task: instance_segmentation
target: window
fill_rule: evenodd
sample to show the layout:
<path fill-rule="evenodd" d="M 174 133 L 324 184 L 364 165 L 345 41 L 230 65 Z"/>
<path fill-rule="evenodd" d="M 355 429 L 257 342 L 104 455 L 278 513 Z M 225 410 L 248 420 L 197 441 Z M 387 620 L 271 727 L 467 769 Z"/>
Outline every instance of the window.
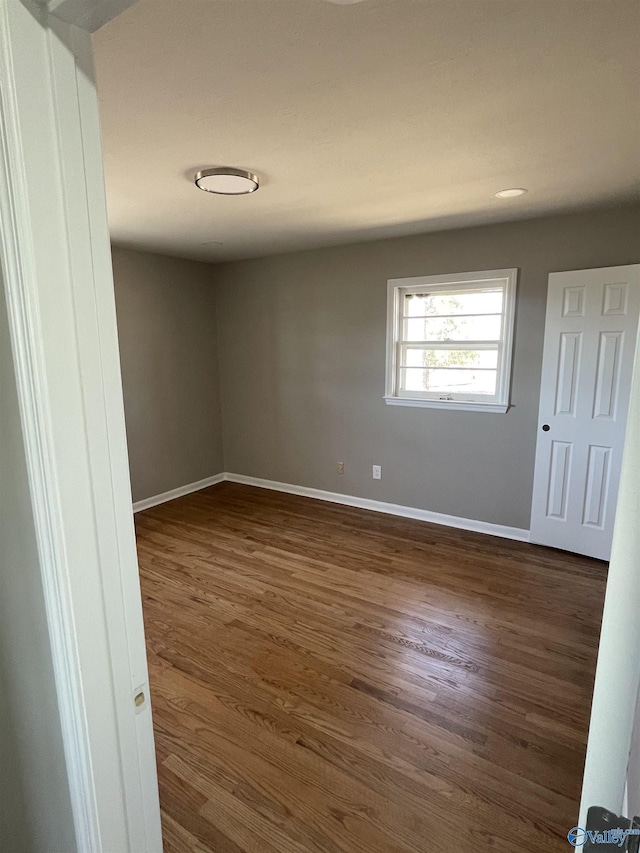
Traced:
<path fill-rule="evenodd" d="M 446 276 L 434 276 L 389 280 L 388 286 L 387 367 L 385 401 L 391 405 L 419 406 L 495 412 L 506 412 L 508 408 L 517 269 L 507 269 Z"/>

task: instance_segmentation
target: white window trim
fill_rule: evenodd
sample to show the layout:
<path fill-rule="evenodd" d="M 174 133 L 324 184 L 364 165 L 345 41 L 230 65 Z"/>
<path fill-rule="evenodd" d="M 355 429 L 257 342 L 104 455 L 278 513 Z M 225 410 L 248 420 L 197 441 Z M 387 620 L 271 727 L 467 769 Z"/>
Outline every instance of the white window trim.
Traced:
<path fill-rule="evenodd" d="M 474 411 L 494 413 L 506 413 L 509 408 L 517 279 L 517 268 L 455 274 L 392 279 L 387 283 L 387 326 L 385 398 L 386 404 L 394 406 L 436 408 L 463 411 Z M 397 341 L 401 296 L 406 291 L 427 289 L 432 290 L 470 289 L 497 280 L 505 281 L 505 299 L 503 317 L 502 345 L 499 350 L 498 386 L 496 395 L 490 401 L 457 399 L 447 400 L 428 397 L 399 396 L 396 389 L 398 348 Z"/>

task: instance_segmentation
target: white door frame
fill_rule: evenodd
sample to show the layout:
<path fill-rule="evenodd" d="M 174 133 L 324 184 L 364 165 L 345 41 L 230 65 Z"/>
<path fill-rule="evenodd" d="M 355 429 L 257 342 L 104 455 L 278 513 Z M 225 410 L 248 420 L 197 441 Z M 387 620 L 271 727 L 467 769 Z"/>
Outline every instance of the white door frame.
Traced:
<path fill-rule="evenodd" d="M 98 111 L 93 72 L 90 31 L 133 4 L 134 0 L 56 0 L 40 5 L 30 0 L 0 0 L 0 253 L 20 411 L 77 846 L 82 853 L 160 853 L 162 848 L 151 712 L 131 502 Z"/>
<path fill-rule="evenodd" d="M 636 352 L 614 532 L 601 631 L 582 792 L 579 825 L 585 828 L 588 807 L 598 805 L 618 814 L 623 810 L 629 760 L 637 758 L 637 753 L 630 754 L 640 681 L 640 536 L 638 525 L 640 514 L 640 366 L 640 335 Z M 632 779 L 637 778 L 638 767 L 630 773 Z"/>

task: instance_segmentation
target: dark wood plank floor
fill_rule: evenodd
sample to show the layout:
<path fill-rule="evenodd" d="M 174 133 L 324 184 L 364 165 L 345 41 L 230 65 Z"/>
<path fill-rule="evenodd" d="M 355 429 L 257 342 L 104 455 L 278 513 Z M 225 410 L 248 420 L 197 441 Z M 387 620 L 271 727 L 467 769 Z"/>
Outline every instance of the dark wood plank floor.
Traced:
<path fill-rule="evenodd" d="M 499 853 L 567 851 L 566 833 L 576 821 L 605 579 L 605 564 L 556 551 L 233 484 L 225 483 L 136 515 L 166 853 L 393 853 Z"/>

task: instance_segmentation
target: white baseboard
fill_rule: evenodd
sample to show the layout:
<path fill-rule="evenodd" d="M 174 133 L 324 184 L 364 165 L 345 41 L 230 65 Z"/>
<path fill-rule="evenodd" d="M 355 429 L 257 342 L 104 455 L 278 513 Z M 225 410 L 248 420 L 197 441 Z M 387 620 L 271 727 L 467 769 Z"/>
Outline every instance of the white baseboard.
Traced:
<path fill-rule="evenodd" d="M 136 513 L 141 511 L 175 499 L 219 483 L 226 479 L 225 473 L 220 473 L 201 480 L 136 502 L 133 505 L 133 512 Z"/>
<path fill-rule="evenodd" d="M 529 542 L 529 530 L 500 525 L 478 520 L 469 519 L 376 500 L 347 495 L 233 473 L 225 472 L 137 502 L 132 505 L 134 513 L 150 508 L 225 481 L 271 490 L 383 513 L 491 535 L 518 541 Z"/>
<path fill-rule="evenodd" d="M 518 541 L 529 542 L 529 530 L 501 525 L 465 518 L 369 499 L 346 495 L 227 472 L 223 475 L 225 480 L 256 487 L 303 496 L 315 499 L 378 512 L 491 535 Z"/>

